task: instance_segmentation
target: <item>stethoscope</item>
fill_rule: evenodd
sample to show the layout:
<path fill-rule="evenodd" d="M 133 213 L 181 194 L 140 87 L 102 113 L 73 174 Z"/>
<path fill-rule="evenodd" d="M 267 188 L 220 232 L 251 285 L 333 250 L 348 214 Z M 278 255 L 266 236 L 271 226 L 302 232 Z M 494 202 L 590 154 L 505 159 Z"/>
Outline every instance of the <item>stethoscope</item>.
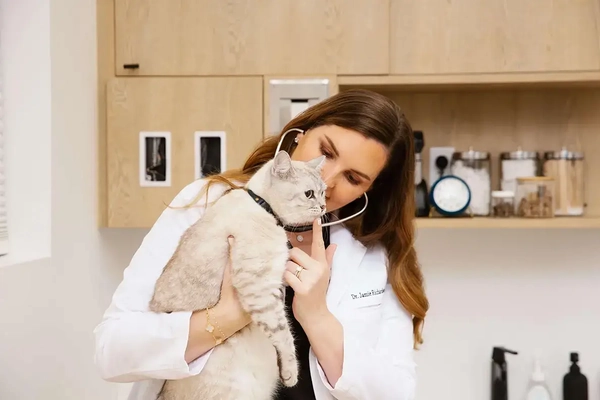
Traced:
<path fill-rule="evenodd" d="M 363 213 L 366 209 L 368 205 L 368 198 L 365 192 L 363 195 L 365 200 L 363 208 L 358 212 L 350 216 L 338 220 L 327 222 L 322 223 L 321 227 L 328 227 L 343 223 L 349 220 L 357 217 Z M 306 133 L 302 130 L 297 128 L 291 128 L 283 133 L 281 138 L 276 149 L 275 154 L 279 152 L 282 144 L 284 140 L 289 133 L 294 131 L 302 134 Z M 306 226 L 284 227 L 286 231 L 293 232 L 303 232 L 307 231 L 312 230 L 312 225 L 304 225 Z"/>

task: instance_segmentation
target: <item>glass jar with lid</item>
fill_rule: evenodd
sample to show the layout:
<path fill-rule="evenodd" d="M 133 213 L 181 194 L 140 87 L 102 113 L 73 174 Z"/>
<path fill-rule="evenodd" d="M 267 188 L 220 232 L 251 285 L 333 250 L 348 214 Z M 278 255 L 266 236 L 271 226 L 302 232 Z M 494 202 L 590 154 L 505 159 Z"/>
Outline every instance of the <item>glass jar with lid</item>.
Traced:
<path fill-rule="evenodd" d="M 510 191 L 501 191 L 492 191 L 491 201 L 492 209 L 492 216 L 496 218 L 508 218 L 513 216 L 515 208 L 514 203 L 514 192 Z"/>
<path fill-rule="evenodd" d="M 454 152 L 451 165 L 451 173 L 465 181 L 469 187 L 471 194 L 470 211 L 475 216 L 486 216 L 490 215 L 491 176 L 490 153 L 483 151 L 476 151 L 471 148 L 467 151 L 459 152 Z"/>
<path fill-rule="evenodd" d="M 506 152 L 502 152 L 500 155 L 500 186 L 503 191 L 511 191 L 514 193 L 516 190 L 516 179 L 522 177 L 539 176 L 540 174 L 539 167 L 540 157 L 537 151 L 525 151 L 518 147 L 516 151 Z"/>
<path fill-rule="evenodd" d="M 554 201 L 554 178 L 539 176 L 537 177 L 523 177 L 517 178 L 517 187 L 515 195 L 515 213 L 518 217 L 529 218 L 549 218 L 554 217 L 555 202 Z"/>
<path fill-rule="evenodd" d="M 580 216 L 584 214 L 584 153 L 569 151 L 564 147 L 560 151 L 551 151 L 544 153 L 543 175 L 554 178 L 555 182 L 555 189 L 554 193 L 555 201 L 555 215 L 560 216 Z"/>

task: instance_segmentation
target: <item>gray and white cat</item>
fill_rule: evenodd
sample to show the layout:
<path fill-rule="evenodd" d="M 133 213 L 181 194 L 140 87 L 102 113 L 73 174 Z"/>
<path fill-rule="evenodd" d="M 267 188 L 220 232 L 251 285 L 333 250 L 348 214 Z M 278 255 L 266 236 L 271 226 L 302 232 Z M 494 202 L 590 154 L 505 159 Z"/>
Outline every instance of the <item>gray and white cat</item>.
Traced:
<path fill-rule="evenodd" d="M 286 316 L 283 298 L 283 276 L 289 255 L 288 240 L 285 232 L 274 216 L 263 208 L 243 189 L 233 189 L 225 194 L 206 210 L 201 218 L 184 232 L 176 250 L 157 281 L 149 309 L 156 312 L 194 311 L 214 306 L 218 302 L 224 270 L 231 256 L 232 284 L 236 288 L 241 305 L 251 317 L 251 323 L 214 349 L 206 365 L 199 375 L 179 380 L 166 380 L 158 400 L 267 400 L 272 398 L 281 382 L 286 386 L 294 386 L 298 379 L 298 366 L 294 341 Z M 307 162 L 293 161 L 286 152 L 281 151 L 254 174 L 245 187 L 266 201 L 284 225 L 308 225 L 325 213 L 325 184 L 320 175 L 325 156 Z M 230 256 L 228 240 L 229 234 L 235 239 Z"/>

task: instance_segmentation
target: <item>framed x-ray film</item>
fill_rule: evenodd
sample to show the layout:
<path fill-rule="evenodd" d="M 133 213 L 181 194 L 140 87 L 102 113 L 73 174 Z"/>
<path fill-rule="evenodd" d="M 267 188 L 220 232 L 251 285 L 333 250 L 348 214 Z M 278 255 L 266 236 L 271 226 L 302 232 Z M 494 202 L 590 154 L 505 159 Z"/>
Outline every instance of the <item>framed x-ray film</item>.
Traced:
<path fill-rule="evenodd" d="M 196 131 L 194 143 L 195 155 L 194 172 L 195 170 L 195 179 L 200 179 L 211 175 L 218 174 L 226 170 L 226 135 L 224 131 Z"/>
<path fill-rule="evenodd" d="M 172 168 L 171 151 L 171 133 L 160 131 L 141 131 L 139 137 L 139 174 L 140 186 L 153 187 L 166 187 L 171 186 L 171 172 Z"/>

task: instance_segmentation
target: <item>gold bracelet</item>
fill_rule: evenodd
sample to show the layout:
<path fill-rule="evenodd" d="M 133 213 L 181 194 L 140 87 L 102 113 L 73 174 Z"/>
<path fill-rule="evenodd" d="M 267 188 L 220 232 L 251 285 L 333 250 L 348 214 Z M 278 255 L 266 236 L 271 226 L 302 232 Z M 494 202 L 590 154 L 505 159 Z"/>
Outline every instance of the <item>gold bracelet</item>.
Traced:
<path fill-rule="evenodd" d="M 206 311 L 206 326 L 205 330 L 210 333 L 215 341 L 216 345 L 220 345 L 225 337 L 225 336 L 220 328 L 216 322 L 214 325 L 211 322 L 209 313 L 209 309 L 207 306 Z M 220 333 L 221 337 L 218 337 L 214 335 L 215 326 L 219 333 Z"/>

